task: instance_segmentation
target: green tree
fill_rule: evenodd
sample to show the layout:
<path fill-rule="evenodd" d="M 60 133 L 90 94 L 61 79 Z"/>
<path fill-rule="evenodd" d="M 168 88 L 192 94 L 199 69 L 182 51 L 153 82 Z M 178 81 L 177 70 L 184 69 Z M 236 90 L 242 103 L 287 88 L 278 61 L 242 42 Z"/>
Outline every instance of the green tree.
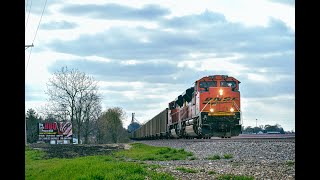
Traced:
<path fill-rule="evenodd" d="M 115 143 L 124 142 L 128 141 L 128 134 L 124 128 L 123 129 L 123 125 L 122 121 L 125 117 L 125 113 L 124 112 L 121 108 L 117 107 L 113 108 L 109 108 L 107 111 L 103 112 L 97 122 L 97 137 L 98 143 L 102 144 L 107 143 Z"/>
<path fill-rule="evenodd" d="M 31 108 L 27 110 L 26 117 L 26 126 L 27 142 L 29 143 L 33 143 L 37 142 L 38 138 L 38 124 L 41 120 L 37 114 L 36 111 Z"/>
<path fill-rule="evenodd" d="M 284 134 L 284 130 L 283 129 L 279 124 L 274 124 L 276 125 L 265 125 L 265 131 L 268 132 L 281 132 L 279 133 Z"/>
<path fill-rule="evenodd" d="M 248 133 L 254 133 L 254 128 L 250 127 L 252 126 L 247 126 L 243 131 L 243 132 Z"/>
<path fill-rule="evenodd" d="M 264 130 L 260 127 L 254 127 L 254 132 L 257 133 L 260 131 L 262 131 Z"/>

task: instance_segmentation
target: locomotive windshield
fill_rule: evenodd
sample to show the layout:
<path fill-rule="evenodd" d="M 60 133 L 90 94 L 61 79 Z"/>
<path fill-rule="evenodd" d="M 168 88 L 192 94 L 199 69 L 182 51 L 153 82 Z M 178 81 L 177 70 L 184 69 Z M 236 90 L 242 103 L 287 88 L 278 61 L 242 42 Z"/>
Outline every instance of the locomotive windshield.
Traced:
<path fill-rule="evenodd" d="M 220 87 L 230 87 L 235 88 L 236 86 L 236 82 L 234 81 L 221 81 L 220 83 Z"/>
<path fill-rule="evenodd" d="M 201 90 L 199 91 L 201 92 L 205 92 L 209 91 L 209 87 L 217 87 L 217 82 L 215 81 L 200 81 L 199 86 Z M 204 89 L 201 89 L 202 88 Z"/>
<path fill-rule="evenodd" d="M 200 84 L 200 88 L 217 87 L 217 82 L 215 81 L 201 81 Z"/>

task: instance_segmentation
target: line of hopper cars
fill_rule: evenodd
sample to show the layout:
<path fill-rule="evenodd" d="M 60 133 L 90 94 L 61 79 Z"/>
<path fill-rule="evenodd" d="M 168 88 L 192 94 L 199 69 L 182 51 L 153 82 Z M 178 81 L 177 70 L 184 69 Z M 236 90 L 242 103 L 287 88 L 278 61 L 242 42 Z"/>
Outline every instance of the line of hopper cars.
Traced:
<path fill-rule="evenodd" d="M 131 139 L 137 140 L 154 139 L 183 138 L 206 138 L 216 137 L 229 138 L 233 136 L 238 136 L 241 132 L 241 119 L 239 82 L 236 78 L 226 75 L 212 75 L 203 77 L 194 82 L 194 86 L 186 89 L 184 93 L 178 96 L 175 100 L 168 103 L 168 107 L 131 133 Z"/>

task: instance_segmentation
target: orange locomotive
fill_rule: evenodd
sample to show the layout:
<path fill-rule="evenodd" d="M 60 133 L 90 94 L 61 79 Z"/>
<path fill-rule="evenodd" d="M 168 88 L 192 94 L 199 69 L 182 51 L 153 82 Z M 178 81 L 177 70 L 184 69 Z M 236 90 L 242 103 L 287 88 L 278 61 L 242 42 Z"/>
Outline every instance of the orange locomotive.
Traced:
<path fill-rule="evenodd" d="M 183 94 L 178 96 L 174 101 L 170 102 L 168 107 L 163 111 L 147 122 L 138 129 L 132 133 L 132 139 L 144 139 L 167 138 L 198 138 L 225 137 L 238 136 L 241 131 L 240 117 L 241 113 L 240 106 L 240 94 L 239 87 L 240 81 L 232 77 L 225 75 L 214 75 L 212 76 L 207 76 L 195 81 L 194 86 L 187 89 Z"/>
<path fill-rule="evenodd" d="M 206 76 L 196 81 L 194 86 L 188 89 L 174 101 L 169 103 L 168 118 L 168 128 L 170 136 L 178 138 L 181 137 L 198 137 L 207 138 L 216 136 L 221 137 L 230 137 L 239 135 L 241 131 L 240 118 L 240 94 L 239 87 L 240 81 L 232 77 L 225 75 L 215 75 L 213 76 Z"/>

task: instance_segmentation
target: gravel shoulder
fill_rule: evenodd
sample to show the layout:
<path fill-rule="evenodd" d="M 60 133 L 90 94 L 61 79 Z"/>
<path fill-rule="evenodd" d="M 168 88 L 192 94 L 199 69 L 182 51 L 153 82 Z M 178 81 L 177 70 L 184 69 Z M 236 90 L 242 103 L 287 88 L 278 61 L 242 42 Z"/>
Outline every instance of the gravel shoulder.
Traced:
<path fill-rule="evenodd" d="M 295 139 L 249 139 L 219 140 L 203 141 L 203 142 L 192 140 L 179 140 L 174 139 L 170 140 L 162 140 L 140 141 L 139 142 L 154 146 L 164 146 L 181 149 L 182 148 L 193 153 L 197 160 L 169 161 L 150 161 L 147 163 L 158 164 L 164 168 L 158 168 L 159 171 L 171 173 L 178 179 L 215 179 L 218 175 L 225 174 L 241 175 L 254 176 L 255 179 L 269 179 L 286 180 L 295 179 Z M 233 156 L 231 159 L 207 160 L 207 157 L 212 156 L 217 154 L 223 157 L 224 154 L 230 154 Z M 176 170 L 176 167 L 183 167 L 193 169 L 198 171 L 198 173 L 186 173 Z M 217 174 L 208 174 L 209 171 L 215 172 Z"/>

